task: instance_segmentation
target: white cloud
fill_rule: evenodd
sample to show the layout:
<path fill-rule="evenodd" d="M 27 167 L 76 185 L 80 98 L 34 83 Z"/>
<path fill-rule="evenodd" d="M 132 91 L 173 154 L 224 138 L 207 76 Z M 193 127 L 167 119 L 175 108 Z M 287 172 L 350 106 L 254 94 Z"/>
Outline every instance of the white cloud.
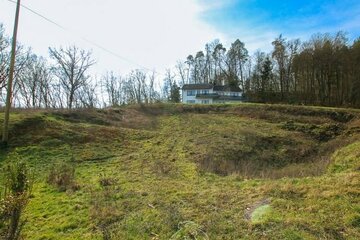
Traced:
<path fill-rule="evenodd" d="M 223 8 L 231 6 L 235 3 L 239 1 L 240 0 L 220 0 L 222 1 L 216 0 L 197 0 L 198 4 L 201 5 L 201 10 L 205 12 L 208 11 L 214 10 L 218 10 Z"/>
<path fill-rule="evenodd" d="M 36 0 L 23 1 L 23 4 L 35 10 L 70 30 L 70 32 L 66 32 L 47 22 L 27 10 L 22 9 L 20 21 L 18 40 L 27 46 L 31 46 L 36 53 L 47 56 L 49 46 L 57 47 L 61 45 L 65 46 L 73 44 L 86 49 L 93 49 L 94 55 L 98 61 L 96 69 L 100 74 L 107 70 L 112 70 L 125 73 L 138 66 L 121 60 L 101 50 L 82 40 L 81 37 L 88 39 L 130 60 L 148 68 L 161 70 L 174 64 L 179 59 L 183 59 L 189 54 L 202 49 L 205 43 L 216 38 L 224 38 L 223 34 L 218 31 L 200 19 L 199 14 L 206 8 L 197 0 L 73 0 L 54 0 L 50 1 Z M 5 1 L 0 1 L 0 22 L 4 23 L 9 35 L 12 28 L 15 8 L 15 4 Z"/>

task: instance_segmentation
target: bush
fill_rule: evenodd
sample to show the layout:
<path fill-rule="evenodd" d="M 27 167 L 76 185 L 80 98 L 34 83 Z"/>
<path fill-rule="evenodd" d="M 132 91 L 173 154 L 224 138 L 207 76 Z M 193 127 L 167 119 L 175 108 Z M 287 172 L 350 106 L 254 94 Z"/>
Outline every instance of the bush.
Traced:
<path fill-rule="evenodd" d="M 106 187 L 111 186 L 117 183 L 117 179 L 110 177 L 105 176 L 104 174 L 100 174 L 99 183 L 101 187 Z"/>
<path fill-rule="evenodd" d="M 31 189 L 31 182 L 29 176 L 29 170 L 26 164 L 22 161 L 20 161 L 18 156 L 19 155 L 15 154 L 11 156 L 11 164 L 7 165 L 4 169 L 5 177 L 5 181 L 4 192 L 0 199 L 0 236 L 2 239 L 13 240 L 20 238 L 21 231 L 26 221 L 21 221 L 21 217 L 23 210 L 27 204 L 29 200 Z"/>
<path fill-rule="evenodd" d="M 76 183 L 75 178 L 75 169 L 72 165 L 65 163 L 60 163 L 62 164 L 57 164 L 52 166 L 49 173 L 48 177 L 47 182 L 48 183 L 57 187 L 59 191 L 64 191 L 71 190 L 75 191 L 79 189 L 79 185 Z"/>

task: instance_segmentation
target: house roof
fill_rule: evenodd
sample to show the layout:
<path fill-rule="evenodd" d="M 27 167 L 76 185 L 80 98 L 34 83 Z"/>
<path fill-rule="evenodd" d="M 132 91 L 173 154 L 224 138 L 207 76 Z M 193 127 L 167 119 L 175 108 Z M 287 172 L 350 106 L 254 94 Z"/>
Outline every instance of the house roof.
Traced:
<path fill-rule="evenodd" d="M 227 85 L 221 85 L 203 84 L 186 84 L 181 88 L 184 90 L 191 90 L 208 89 L 212 89 L 212 87 L 214 91 L 221 91 L 238 92 L 242 92 L 240 88 L 238 87 L 234 87 Z"/>
<path fill-rule="evenodd" d="M 212 89 L 213 87 L 213 85 L 211 84 L 184 84 L 182 88 L 184 90 L 191 90 L 206 89 Z"/>
<path fill-rule="evenodd" d="M 216 91 L 221 91 L 236 92 L 242 92 L 240 88 L 239 87 L 235 87 L 227 85 L 215 85 L 213 90 Z"/>

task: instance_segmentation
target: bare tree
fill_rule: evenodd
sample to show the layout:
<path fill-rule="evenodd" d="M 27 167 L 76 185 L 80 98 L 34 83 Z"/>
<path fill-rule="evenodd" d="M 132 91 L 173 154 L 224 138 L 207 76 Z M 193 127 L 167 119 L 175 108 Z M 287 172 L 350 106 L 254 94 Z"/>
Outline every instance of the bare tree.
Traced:
<path fill-rule="evenodd" d="M 272 57 L 276 60 L 279 77 L 280 88 L 281 94 L 281 100 L 285 99 L 284 98 L 284 94 L 288 92 L 288 86 L 289 88 L 288 80 L 286 77 L 286 73 L 288 56 L 286 50 L 286 39 L 284 39 L 281 34 L 280 36 L 273 41 L 272 44 L 274 47 L 274 49 L 272 53 Z"/>
<path fill-rule="evenodd" d="M 54 83 L 56 84 L 52 84 L 52 96 L 51 107 L 54 108 L 65 108 L 66 104 L 64 101 L 66 98 L 61 85 L 60 83 Z"/>
<path fill-rule="evenodd" d="M 4 98 L 3 91 L 7 86 L 6 85 L 7 81 L 9 77 L 10 49 L 10 41 L 4 34 L 4 30 L 0 24 L 0 93 L 2 98 Z M 18 78 L 21 73 L 26 67 L 31 60 L 31 53 L 30 49 L 25 50 L 24 46 L 17 44 L 16 50 L 15 55 L 16 53 L 16 60 L 14 68 L 14 82 Z M 17 89 L 13 89 L 13 96 L 16 97 L 16 93 Z"/>
<path fill-rule="evenodd" d="M 96 81 L 95 83 L 87 82 L 89 83 L 86 83 L 78 90 L 76 94 L 78 95 L 77 99 L 79 100 L 79 104 L 81 107 L 90 108 L 95 108 L 99 102 L 96 90 L 97 89 L 97 85 Z"/>
<path fill-rule="evenodd" d="M 155 85 L 156 73 L 157 72 L 153 71 L 149 74 L 148 79 L 149 77 L 148 90 L 149 103 L 153 103 L 154 102 L 158 99 L 158 95 L 155 89 Z"/>
<path fill-rule="evenodd" d="M 8 66 L 10 54 L 9 51 L 10 42 L 8 37 L 6 36 L 5 35 L 4 31 L 5 31 L 2 24 L 0 24 L 0 90 L 2 90 L 6 85 L 6 81 L 8 74 Z"/>
<path fill-rule="evenodd" d="M 49 68 L 45 59 L 32 54 L 29 58 L 22 71 L 18 75 L 14 83 L 14 91 L 19 93 L 15 95 L 15 98 L 19 98 L 18 101 L 26 105 L 25 106 L 30 108 L 43 107 L 47 108 L 50 107 L 51 95 L 51 77 L 50 73 Z"/>
<path fill-rule="evenodd" d="M 123 87 L 122 77 L 120 75 L 119 77 L 115 76 L 114 72 L 108 72 L 101 78 L 102 84 L 102 85 L 105 89 L 105 92 L 107 96 L 108 100 L 108 104 L 111 106 L 117 106 L 121 104 Z"/>
<path fill-rule="evenodd" d="M 91 57 L 91 52 L 83 50 L 81 50 L 75 46 L 72 46 L 65 49 L 61 47 L 58 49 L 53 48 L 49 48 L 50 57 L 56 61 L 56 63 L 53 69 L 55 74 L 59 80 L 62 86 L 65 91 L 67 98 L 67 107 L 71 109 L 75 100 L 76 91 L 87 84 L 89 77 L 86 73 L 91 66 L 95 64 L 95 62 Z"/>
<path fill-rule="evenodd" d="M 242 89 L 244 90 L 245 89 L 244 70 L 244 66 L 249 57 L 248 55 L 248 51 L 245 47 L 245 44 L 238 39 L 233 43 L 232 42 L 231 47 L 228 52 L 229 71 L 231 76 L 237 78 L 233 80 L 234 83 L 235 81 L 237 85 L 240 84 Z"/>
<path fill-rule="evenodd" d="M 148 73 L 141 70 L 134 70 L 127 76 L 123 78 L 121 90 L 122 99 L 123 99 L 122 103 L 130 104 L 135 103 L 140 104 L 144 103 L 147 104 L 155 102 L 160 98 L 155 86 L 156 81 L 156 75 L 155 71 Z"/>
<path fill-rule="evenodd" d="M 165 73 L 165 77 L 163 81 L 162 92 L 162 99 L 168 101 L 171 97 L 171 95 L 172 85 L 175 84 L 175 73 L 174 75 L 171 71 L 171 69 L 166 69 Z"/>
<path fill-rule="evenodd" d="M 187 83 L 188 83 L 187 80 L 188 80 L 187 77 L 187 72 L 190 70 L 187 68 L 186 67 L 185 63 L 184 63 L 180 61 L 178 61 L 176 65 L 176 69 L 178 74 L 180 78 L 180 85 L 182 86 Z"/>
<path fill-rule="evenodd" d="M 226 48 L 220 43 L 218 43 L 215 47 L 213 51 L 212 56 L 214 60 L 214 82 L 221 84 L 222 78 L 223 75 L 227 75 L 226 69 L 225 69 L 223 65 L 226 60 Z"/>

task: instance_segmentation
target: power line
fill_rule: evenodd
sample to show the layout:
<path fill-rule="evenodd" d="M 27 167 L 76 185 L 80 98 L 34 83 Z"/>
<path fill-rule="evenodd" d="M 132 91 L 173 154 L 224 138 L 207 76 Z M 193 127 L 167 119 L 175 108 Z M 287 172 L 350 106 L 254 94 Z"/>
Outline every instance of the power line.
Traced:
<path fill-rule="evenodd" d="M 148 71 L 152 71 L 152 70 L 144 66 L 126 58 L 104 47 L 99 44 L 80 35 L 76 33 L 61 25 L 47 17 L 41 14 L 27 6 L 23 4 L 20 4 L 23 8 L 43 19 L 61 29 L 64 31 L 77 35 L 79 38 L 93 46 L 97 48 L 122 60 L 133 65 L 135 65 L 139 67 Z M 17 4 L 16 3 L 16 1 L 10 0 L 7 1 Z"/>
<path fill-rule="evenodd" d="M 38 13 L 30 8 L 22 4 L 19 5 L 29 11 L 38 16 L 55 25 L 63 30 L 67 31 L 69 30 L 59 24 L 44 16 L 39 13 Z M 16 2 L 12 0 L 8 0 L 9 2 L 16 3 Z"/>

